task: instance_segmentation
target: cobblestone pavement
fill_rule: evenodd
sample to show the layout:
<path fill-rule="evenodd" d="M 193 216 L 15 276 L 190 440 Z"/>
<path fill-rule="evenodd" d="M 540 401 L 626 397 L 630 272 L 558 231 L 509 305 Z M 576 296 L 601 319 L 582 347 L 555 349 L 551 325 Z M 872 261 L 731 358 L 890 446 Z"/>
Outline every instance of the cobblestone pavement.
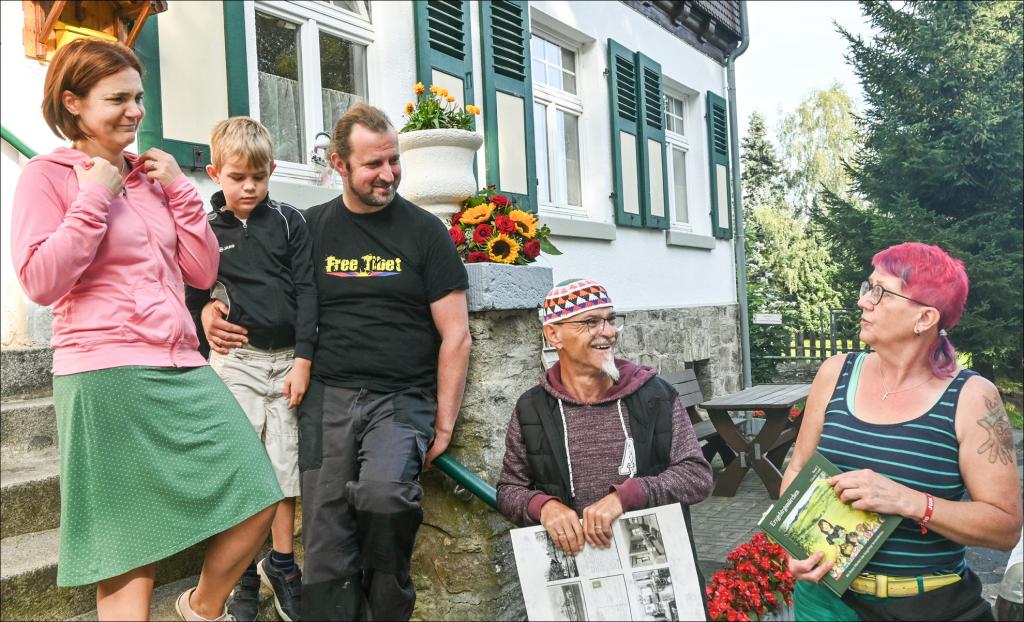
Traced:
<path fill-rule="evenodd" d="M 690 508 L 699 565 L 709 583 L 712 575 L 724 565 L 728 553 L 737 546 L 749 540 L 757 530 L 756 523 L 772 501 L 757 474 L 751 471 L 746 474 L 735 497 L 711 497 Z M 969 547 L 967 554 L 968 565 L 980 576 L 984 585 L 983 595 L 993 603 L 1009 557 L 1008 552 L 979 547 Z M 1017 451 L 1018 467 L 1024 479 L 1024 432 L 1014 429 L 1014 439 Z"/>

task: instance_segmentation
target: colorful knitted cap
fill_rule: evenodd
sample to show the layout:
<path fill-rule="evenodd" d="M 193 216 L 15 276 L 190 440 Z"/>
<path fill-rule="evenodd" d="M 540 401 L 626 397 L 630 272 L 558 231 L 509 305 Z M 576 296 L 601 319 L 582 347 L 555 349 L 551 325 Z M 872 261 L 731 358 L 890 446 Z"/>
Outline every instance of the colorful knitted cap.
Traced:
<path fill-rule="evenodd" d="M 614 306 L 604 286 L 593 281 L 585 279 L 569 279 L 558 284 L 548 292 L 544 300 L 543 317 L 543 325 L 563 320 L 593 309 Z"/>

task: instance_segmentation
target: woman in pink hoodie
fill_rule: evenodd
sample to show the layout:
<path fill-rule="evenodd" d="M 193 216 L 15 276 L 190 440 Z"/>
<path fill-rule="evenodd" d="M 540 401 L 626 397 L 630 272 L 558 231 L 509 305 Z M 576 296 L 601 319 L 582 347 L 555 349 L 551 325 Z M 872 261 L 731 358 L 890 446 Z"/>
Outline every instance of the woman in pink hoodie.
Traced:
<path fill-rule="evenodd" d="M 194 326 L 184 301 L 183 283 L 208 289 L 217 276 L 218 244 L 208 225 L 200 196 L 169 154 L 153 148 L 139 157 L 124 151 L 133 142 L 144 113 L 140 65 L 133 51 L 120 44 L 84 38 L 59 49 L 52 60 L 45 80 L 43 114 L 53 132 L 73 145 L 32 159 L 23 170 L 16 190 L 12 228 L 13 263 L 24 291 L 35 303 L 53 306 L 53 380 L 61 459 L 61 539 L 57 584 L 63 586 L 96 583 L 99 619 L 147 619 L 157 561 L 210 538 L 199 584 L 178 598 L 178 613 L 187 620 L 221 619 L 227 595 L 268 534 L 273 504 L 283 498 L 265 451 L 235 399 L 198 353 Z"/>

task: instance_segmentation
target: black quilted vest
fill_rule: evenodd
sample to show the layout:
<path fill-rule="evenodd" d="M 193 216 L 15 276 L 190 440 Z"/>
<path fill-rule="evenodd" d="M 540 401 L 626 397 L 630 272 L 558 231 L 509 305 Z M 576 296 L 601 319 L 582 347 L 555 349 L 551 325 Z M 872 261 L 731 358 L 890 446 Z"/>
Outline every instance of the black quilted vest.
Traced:
<path fill-rule="evenodd" d="M 538 384 L 522 395 L 517 403 L 518 420 L 524 441 L 528 464 L 533 481 L 531 487 L 558 498 L 567 505 L 571 505 L 568 461 L 565 452 L 564 433 L 557 400 Z M 667 383 L 656 376 L 624 399 L 629 415 L 629 424 L 636 452 L 638 476 L 656 475 L 664 471 L 670 463 L 672 432 L 672 408 L 678 393 Z"/>
<path fill-rule="evenodd" d="M 538 385 L 521 395 L 516 407 L 532 480 L 530 487 L 559 498 L 564 504 L 571 507 L 569 477 L 562 422 L 556 399 Z M 672 411 L 677 394 L 674 388 L 659 377 L 654 377 L 635 392 L 626 397 L 624 401 L 629 412 L 629 423 L 637 459 L 637 476 L 651 476 L 662 472 L 669 466 L 673 430 Z M 696 565 L 697 582 L 695 587 L 700 593 L 706 617 L 708 617 L 704 575 L 698 563 L 689 506 L 680 503 Z"/>

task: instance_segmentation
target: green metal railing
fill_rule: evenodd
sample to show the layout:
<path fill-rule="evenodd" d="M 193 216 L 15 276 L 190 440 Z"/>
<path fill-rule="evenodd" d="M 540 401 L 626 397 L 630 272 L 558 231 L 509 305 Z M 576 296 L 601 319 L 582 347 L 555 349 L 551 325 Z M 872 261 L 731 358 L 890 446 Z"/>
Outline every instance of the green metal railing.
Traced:
<path fill-rule="evenodd" d="M 4 126 L 0 125 L 0 133 L 2 133 L 2 139 L 10 144 L 18 151 L 27 158 L 31 158 L 36 156 L 38 153 L 31 149 Z"/>
<path fill-rule="evenodd" d="M 442 454 L 434 460 L 434 464 L 443 472 L 454 480 L 463 488 L 476 496 L 493 509 L 496 509 L 496 492 L 495 488 L 480 478 L 459 461 L 446 454 Z M 0 133 L 2 133 L 2 139 L 12 145 L 19 153 L 29 158 L 35 157 L 37 153 L 29 147 L 4 126 L 0 125 Z"/>
<path fill-rule="evenodd" d="M 435 459 L 433 464 L 450 477 L 466 490 L 475 495 L 490 507 L 496 510 L 496 489 L 480 478 L 459 461 L 446 454 L 442 454 Z"/>

